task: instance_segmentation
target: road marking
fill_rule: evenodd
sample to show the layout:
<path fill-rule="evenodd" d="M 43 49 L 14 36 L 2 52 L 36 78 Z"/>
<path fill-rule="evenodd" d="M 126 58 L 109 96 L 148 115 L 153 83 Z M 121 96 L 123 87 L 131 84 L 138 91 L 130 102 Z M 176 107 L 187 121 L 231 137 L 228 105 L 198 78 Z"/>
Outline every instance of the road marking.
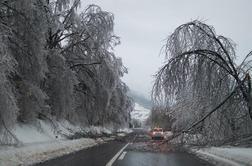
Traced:
<path fill-rule="evenodd" d="M 127 152 L 125 150 L 120 156 L 118 159 L 119 160 L 123 160 Z"/>
<path fill-rule="evenodd" d="M 112 166 L 112 165 L 116 160 L 118 157 L 124 150 L 129 144 L 128 142 L 114 157 L 105 165 L 108 166 Z"/>

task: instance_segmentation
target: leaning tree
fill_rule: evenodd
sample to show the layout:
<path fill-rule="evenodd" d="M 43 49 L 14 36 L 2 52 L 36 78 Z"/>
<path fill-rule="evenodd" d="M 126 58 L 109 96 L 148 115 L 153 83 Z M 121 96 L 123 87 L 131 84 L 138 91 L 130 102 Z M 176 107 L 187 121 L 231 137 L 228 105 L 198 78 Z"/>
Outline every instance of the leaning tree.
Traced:
<path fill-rule="evenodd" d="M 240 65 L 235 64 L 236 53 L 235 55 L 235 44 L 229 39 L 221 35 L 217 35 L 213 27 L 196 20 L 179 26 L 168 38 L 163 50 L 165 54 L 165 65 L 160 69 L 156 75 L 156 80 L 154 84 L 152 94 L 154 101 L 158 103 L 160 102 L 173 106 L 180 101 L 190 101 L 194 111 L 196 109 L 208 110 L 206 111 L 201 111 L 199 118 L 196 118 L 195 122 L 183 129 L 182 131 L 187 131 L 197 126 L 211 115 L 222 107 L 236 111 L 233 104 L 237 102 L 236 106 L 252 119 L 251 83 L 250 77 L 251 65 L 251 61 L 252 51 L 248 54 Z M 196 107 L 192 105 L 196 103 Z"/>

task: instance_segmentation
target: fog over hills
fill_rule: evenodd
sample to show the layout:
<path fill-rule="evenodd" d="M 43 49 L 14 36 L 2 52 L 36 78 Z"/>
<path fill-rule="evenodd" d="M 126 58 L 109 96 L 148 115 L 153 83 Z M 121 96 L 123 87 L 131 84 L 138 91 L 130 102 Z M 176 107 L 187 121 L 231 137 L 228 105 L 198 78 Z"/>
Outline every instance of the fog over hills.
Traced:
<path fill-rule="evenodd" d="M 150 99 L 148 99 L 144 96 L 135 91 L 131 90 L 128 92 L 128 94 L 132 99 L 133 97 L 134 102 L 139 104 L 148 109 L 151 109 L 152 107 L 152 103 Z"/>
<path fill-rule="evenodd" d="M 133 99 L 135 103 L 134 109 L 131 113 L 131 118 L 134 119 L 138 120 L 139 121 L 143 124 L 147 119 L 149 117 L 151 108 L 152 108 L 152 104 L 151 101 L 146 98 L 142 95 L 141 95 L 138 93 L 134 91 L 129 91 L 129 93 L 128 95 L 133 98 Z"/>
<path fill-rule="evenodd" d="M 134 109 L 131 113 L 131 118 L 134 119 L 138 120 L 139 121 L 143 124 L 147 119 L 150 115 L 151 112 L 150 109 L 148 109 L 137 103 L 135 103 L 135 105 Z"/>

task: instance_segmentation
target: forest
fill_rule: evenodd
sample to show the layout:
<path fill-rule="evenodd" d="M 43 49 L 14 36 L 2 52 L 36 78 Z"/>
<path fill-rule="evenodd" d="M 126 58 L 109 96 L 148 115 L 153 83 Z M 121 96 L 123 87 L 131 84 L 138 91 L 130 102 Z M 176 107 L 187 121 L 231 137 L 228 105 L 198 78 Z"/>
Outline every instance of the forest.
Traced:
<path fill-rule="evenodd" d="M 112 13 L 102 10 L 99 6 L 82 4 L 77 0 L 72 1 L 68 0 L 0 0 L 0 122 L 1 142 L 12 136 L 11 129 L 16 123 L 31 124 L 35 123 L 39 119 L 55 122 L 54 121 L 66 120 L 74 124 L 85 126 L 93 125 L 98 126 L 109 126 L 115 128 L 123 126 L 128 126 L 130 119 L 130 112 L 133 108 L 133 103 L 131 98 L 127 96 L 128 88 L 121 78 L 127 72 L 127 68 L 122 64 L 121 58 L 115 56 L 113 51 L 115 46 L 120 45 L 120 38 L 114 34 L 114 17 Z M 80 5 L 85 6 L 84 10 L 80 11 Z"/>

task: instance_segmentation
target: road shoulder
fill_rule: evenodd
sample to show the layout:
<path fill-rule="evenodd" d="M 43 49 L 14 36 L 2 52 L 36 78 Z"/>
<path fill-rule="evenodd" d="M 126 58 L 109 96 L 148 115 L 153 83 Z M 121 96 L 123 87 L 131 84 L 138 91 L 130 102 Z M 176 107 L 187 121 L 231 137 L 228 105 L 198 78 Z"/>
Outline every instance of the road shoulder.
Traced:
<path fill-rule="evenodd" d="M 252 164 L 252 148 L 238 147 L 226 146 L 222 146 L 224 147 L 207 147 L 201 148 L 191 147 L 189 151 L 194 154 L 201 158 L 210 162 L 216 165 L 229 166 L 238 166 L 242 165 L 247 166 L 251 166 Z"/>

